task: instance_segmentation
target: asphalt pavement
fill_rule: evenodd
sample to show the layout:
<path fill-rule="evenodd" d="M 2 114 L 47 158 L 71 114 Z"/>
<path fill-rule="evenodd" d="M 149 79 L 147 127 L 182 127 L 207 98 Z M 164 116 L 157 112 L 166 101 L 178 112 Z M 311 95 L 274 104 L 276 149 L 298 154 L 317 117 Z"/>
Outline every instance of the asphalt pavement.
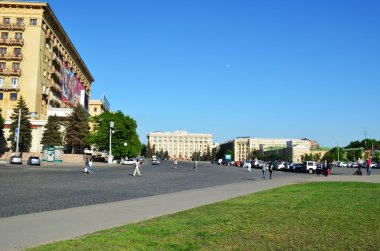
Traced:
<path fill-rule="evenodd" d="M 86 175 L 81 172 L 82 166 L 61 166 L 34 168 L 23 166 L 0 166 L 0 191 L 7 186 L 12 186 L 6 190 L 9 194 L 0 193 L 1 212 L 4 205 L 16 207 L 18 203 L 22 204 L 20 213 L 0 218 L 0 250 L 14 250 L 60 240 L 70 239 L 100 230 L 128 224 L 151 218 L 176 212 L 280 186 L 308 181 L 339 181 L 348 180 L 353 181 L 380 182 L 380 177 L 375 169 L 372 176 L 352 176 L 353 169 L 337 169 L 327 178 L 315 175 L 275 172 L 272 180 L 261 179 L 260 170 L 255 170 L 252 174 L 241 168 L 216 166 L 206 163 L 198 164 L 198 172 L 193 172 L 192 163 L 180 163 L 179 168 L 174 169 L 171 161 L 158 166 L 151 166 L 147 161 L 142 168 L 143 177 L 134 177 L 130 175 L 133 171 L 133 167 L 95 165 L 95 175 Z M 59 202 L 55 206 L 46 208 L 37 206 L 45 203 L 45 199 L 54 204 L 52 199 L 56 196 L 62 196 L 63 200 L 56 198 Z M 89 205 L 76 204 L 80 200 L 91 201 Z M 89 200 L 84 199 L 88 195 L 94 193 L 98 195 Z M 53 194 L 46 191 L 55 185 L 56 189 Z M 6 199 L 4 204 L 2 199 L 15 195 L 16 199 Z M 111 200 L 100 199 L 111 195 Z M 28 203 L 21 201 L 29 197 Z M 69 209 L 64 205 L 70 204 Z M 7 184 L 2 183 L 10 179 Z M 44 197 L 45 192 L 50 195 Z M 120 191 L 111 191 L 118 188 Z M 112 196 L 115 192 L 118 196 Z"/>

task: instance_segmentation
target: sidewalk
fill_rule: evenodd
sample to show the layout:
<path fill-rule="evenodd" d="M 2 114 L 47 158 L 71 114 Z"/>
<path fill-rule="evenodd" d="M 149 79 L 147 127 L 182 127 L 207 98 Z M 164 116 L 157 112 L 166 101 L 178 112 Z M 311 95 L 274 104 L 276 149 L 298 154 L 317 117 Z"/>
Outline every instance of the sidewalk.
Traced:
<path fill-rule="evenodd" d="M 314 181 L 352 181 L 373 182 L 380 183 L 380 175 L 356 177 L 358 176 L 339 176 L 319 177 L 314 177 L 304 178 L 296 176 L 291 176 L 280 179 L 266 180 L 251 180 L 243 182 L 220 186 L 191 190 L 168 194 L 111 203 L 96 205 L 53 211 L 18 216 L 5 218 L 0 218 L 0 250 L 15 250 L 50 242 L 75 238 L 90 233 L 100 230 L 124 225 L 141 221 L 147 219 L 169 214 L 220 201 L 226 200 L 235 197 L 269 189 L 290 184 Z"/>

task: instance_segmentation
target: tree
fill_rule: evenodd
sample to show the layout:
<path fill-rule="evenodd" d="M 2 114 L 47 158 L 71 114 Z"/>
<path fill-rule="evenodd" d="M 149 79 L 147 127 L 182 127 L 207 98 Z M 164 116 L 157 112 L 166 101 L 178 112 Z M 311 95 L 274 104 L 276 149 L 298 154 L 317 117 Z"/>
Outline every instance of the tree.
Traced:
<path fill-rule="evenodd" d="M 68 119 L 68 124 L 66 130 L 66 143 L 71 149 L 71 153 L 75 153 L 82 152 L 83 148 L 86 143 L 86 138 L 89 133 L 89 129 L 88 118 L 83 106 L 79 104 L 74 108 L 72 113 Z"/>
<path fill-rule="evenodd" d="M 55 116 L 49 116 L 48 119 L 47 123 L 44 127 L 45 130 L 44 130 L 42 138 L 41 143 L 42 144 L 47 147 L 52 146 L 61 146 L 62 144 L 62 133 L 58 130 L 60 130 L 60 126 L 58 117 L 54 115 Z"/>
<path fill-rule="evenodd" d="M 168 151 L 166 150 L 164 154 L 164 159 L 167 160 L 170 158 Z"/>
<path fill-rule="evenodd" d="M 210 148 L 211 147 L 207 146 L 207 150 L 205 156 L 205 161 L 209 161 L 212 159 L 211 150 L 210 152 Z"/>
<path fill-rule="evenodd" d="M 4 125 L 4 120 L 1 114 L 1 108 L 0 111 L 0 153 L 4 153 L 6 150 L 6 142 L 7 144 L 4 134 L 4 129 L 3 131 Z"/>
<path fill-rule="evenodd" d="M 19 133 L 19 151 L 22 152 L 28 152 L 31 146 L 32 142 L 32 132 L 30 119 L 29 114 L 29 110 L 27 106 L 25 101 L 21 95 L 16 106 L 13 110 L 13 112 L 10 118 L 11 118 L 12 122 L 10 128 L 11 133 L 10 135 L 11 139 L 15 139 L 16 131 L 17 126 L 18 128 L 19 111 L 21 108 L 21 113 Z M 14 140 L 12 145 L 12 149 L 16 151 L 16 146 L 17 142 L 18 141 Z"/>
<path fill-rule="evenodd" d="M 125 157 L 136 157 L 140 155 L 142 147 L 142 145 L 136 132 L 137 124 L 135 120 L 128 116 L 125 116 L 121 111 L 113 112 L 109 112 L 107 111 L 98 116 L 95 116 L 92 120 L 95 124 L 95 130 L 88 136 L 87 141 L 88 144 L 96 144 L 100 149 L 104 150 L 109 149 L 109 134 L 110 130 L 109 126 L 111 121 L 114 122 L 114 125 L 112 137 L 112 153 L 116 158 Z M 147 152 L 147 156 L 154 152 L 154 148 L 152 150 L 148 141 Z M 124 143 L 127 143 L 127 146 L 124 146 Z"/>

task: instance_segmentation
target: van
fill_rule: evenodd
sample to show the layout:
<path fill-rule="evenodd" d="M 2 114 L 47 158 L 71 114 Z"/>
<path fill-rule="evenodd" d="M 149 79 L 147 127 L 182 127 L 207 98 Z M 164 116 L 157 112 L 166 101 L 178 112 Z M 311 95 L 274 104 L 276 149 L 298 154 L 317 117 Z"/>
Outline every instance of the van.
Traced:
<path fill-rule="evenodd" d="M 310 174 L 316 171 L 317 169 L 317 162 L 313 161 L 307 161 L 303 162 L 303 167 L 305 171 L 310 173 Z"/>

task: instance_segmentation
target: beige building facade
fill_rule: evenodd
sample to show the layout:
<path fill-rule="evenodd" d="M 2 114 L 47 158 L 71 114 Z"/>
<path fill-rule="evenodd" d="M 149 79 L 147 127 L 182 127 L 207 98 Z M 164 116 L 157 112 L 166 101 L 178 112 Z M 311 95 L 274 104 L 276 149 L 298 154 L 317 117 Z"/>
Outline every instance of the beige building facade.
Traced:
<path fill-rule="evenodd" d="M 234 141 L 234 161 L 243 160 L 249 160 L 252 152 L 257 150 L 264 151 L 270 148 L 284 148 L 293 147 L 297 145 L 302 145 L 308 148 L 312 147 L 311 146 L 311 141 L 309 140 L 299 139 L 265 138 L 238 137 Z"/>
<path fill-rule="evenodd" d="M 168 151 L 170 158 L 173 159 L 177 158 L 180 159 L 191 159 L 194 152 L 199 152 L 202 154 L 206 154 L 209 150 L 211 154 L 213 144 L 212 142 L 213 138 L 213 134 L 195 133 L 189 133 L 185 131 L 176 131 L 174 132 L 152 132 L 147 135 L 149 145 L 155 148 L 155 151 Z"/>
<path fill-rule="evenodd" d="M 55 115 L 64 119 L 72 112 L 72 108 L 81 103 L 87 111 L 91 90 L 91 86 L 94 80 L 90 72 L 53 12 L 48 3 L 29 2 L 1 1 L 0 6 L 0 100 L 1 113 L 5 121 L 5 136 L 9 138 L 9 126 L 11 122 L 10 117 L 20 95 L 24 98 L 29 109 L 32 126 L 32 133 L 33 139 L 31 152 L 39 152 L 43 149 L 40 143 L 43 131 L 43 127 L 46 123 L 48 116 Z"/>
<path fill-rule="evenodd" d="M 92 116 L 96 116 L 100 115 L 106 111 L 110 111 L 110 106 L 109 102 L 105 96 L 103 96 L 101 100 L 90 100 L 89 102 L 89 106 L 88 111 L 91 117 Z"/>

